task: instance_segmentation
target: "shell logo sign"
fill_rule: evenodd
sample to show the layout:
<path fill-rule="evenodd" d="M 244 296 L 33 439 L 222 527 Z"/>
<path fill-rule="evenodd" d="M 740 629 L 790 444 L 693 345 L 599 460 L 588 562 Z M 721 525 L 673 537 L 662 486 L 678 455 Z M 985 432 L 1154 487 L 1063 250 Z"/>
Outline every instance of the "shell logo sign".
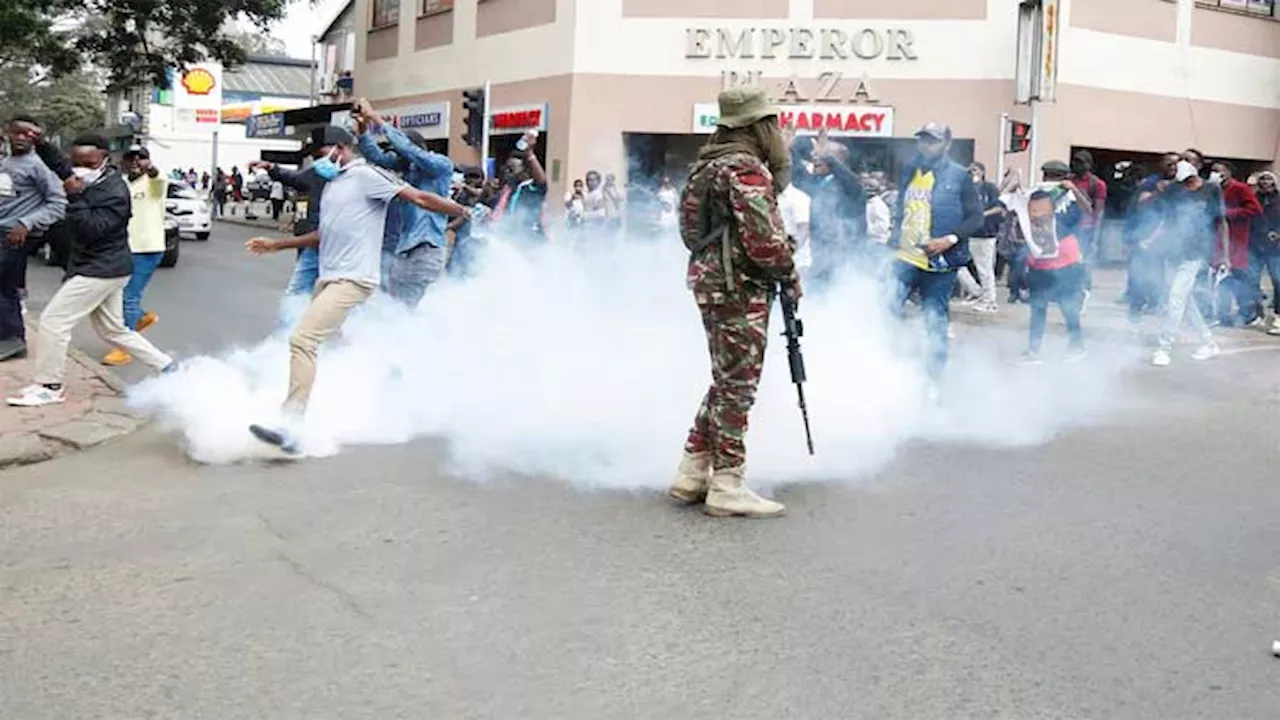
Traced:
<path fill-rule="evenodd" d="M 200 96 L 208 95 L 216 86 L 216 80 L 213 74 L 204 68 L 198 68 L 184 73 L 181 82 L 182 87 L 191 95 Z"/>

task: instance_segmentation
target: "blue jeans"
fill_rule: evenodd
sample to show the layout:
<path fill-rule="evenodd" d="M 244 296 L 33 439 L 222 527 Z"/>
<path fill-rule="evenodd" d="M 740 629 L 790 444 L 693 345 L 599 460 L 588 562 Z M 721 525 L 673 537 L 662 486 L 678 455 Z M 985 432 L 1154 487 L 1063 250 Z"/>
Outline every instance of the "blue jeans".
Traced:
<path fill-rule="evenodd" d="M 285 291 L 285 295 L 303 295 L 310 297 L 313 292 L 315 284 L 318 280 L 319 268 L 319 259 L 318 248 L 303 248 L 299 253 L 291 278 Z"/>
<path fill-rule="evenodd" d="M 1085 285 L 1088 276 L 1086 266 L 1082 263 L 1055 270 L 1045 270 L 1029 269 L 1028 282 L 1031 292 L 1030 302 L 1031 308 L 1028 351 L 1035 354 L 1040 352 L 1045 332 L 1049 305 L 1056 302 L 1064 317 L 1068 332 L 1070 348 L 1074 350 L 1084 349 L 1084 341 L 1081 318 Z"/>
<path fill-rule="evenodd" d="M 950 318 L 949 304 L 957 282 L 957 274 L 954 270 L 942 271 L 925 271 L 900 260 L 895 263 L 890 289 L 890 312 L 898 317 L 904 316 L 906 301 L 913 291 L 919 291 L 924 313 L 927 337 L 926 371 L 930 380 L 940 384 L 946 366 L 949 346 L 948 333 Z"/>
<path fill-rule="evenodd" d="M 279 330 L 289 327 L 300 317 L 310 302 L 319 274 L 319 257 L 317 248 L 302 248 L 299 253 L 281 304 Z"/>
<path fill-rule="evenodd" d="M 387 291 L 391 296 L 411 309 L 416 308 L 428 287 L 439 279 L 443 273 L 447 250 L 443 247 L 437 247 L 423 243 L 403 253 L 396 253 L 392 259 L 386 282 Z"/>
<path fill-rule="evenodd" d="M 1280 253 L 1272 252 L 1260 252 L 1255 255 L 1256 265 L 1255 276 L 1253 285 L 1258 291 L 1259 303 L 1258 308 L 1260 314 L 1262 308 L 1260 283 L 1262 274 L 1266 272 L 1269 276 L 1273 287 L 1272 299 L 1273 311 L 1280 316 Z"/>
<path fill-rule="evenodd" d="M 458 236 L 448 257 L 446 268 L 446 273 L 452 278 L 463 279 L 474 276 L 479 255 L 485 241 L 481 238 L 473 237 L 469 232 Z"/>
<path fill-rule="evenodd" d="M 133 270 L 129 280 L 123 291 L 123 317 L 126 328 L 135 331 L 143 315 L 142 300 L 144 292 L 163 257 L 163 252 L 133 253 Z"/>

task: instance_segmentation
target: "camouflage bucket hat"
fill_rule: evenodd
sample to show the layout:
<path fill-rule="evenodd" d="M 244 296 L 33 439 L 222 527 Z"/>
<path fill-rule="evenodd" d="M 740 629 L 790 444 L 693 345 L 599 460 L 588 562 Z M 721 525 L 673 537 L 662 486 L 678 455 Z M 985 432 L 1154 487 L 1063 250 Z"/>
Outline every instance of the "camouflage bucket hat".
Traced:
<path fill-rule="evenodd" d="M 717 125 L 732 129 L 745 128 L 764 118 L 777 115 L 777 111 L 769 100 L 763 89 L 754 87 L 738 87 L 721 92 L 718 98 L 719 108 L 719 117 Z"/>

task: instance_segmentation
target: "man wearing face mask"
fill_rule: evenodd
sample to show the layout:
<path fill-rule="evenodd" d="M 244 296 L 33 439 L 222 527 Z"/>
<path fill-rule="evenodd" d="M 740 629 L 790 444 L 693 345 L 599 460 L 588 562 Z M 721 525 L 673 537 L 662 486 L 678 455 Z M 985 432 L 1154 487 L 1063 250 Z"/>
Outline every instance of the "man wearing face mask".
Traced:
<path fill-rule="evenodd" d="M 700 152 L 680 202 L 681 236 L 690 253 L 686 281 L 699 308 L 710 353 L 712 383 L 704 397 L 685 442 L 683 456 L 668 495 L 682 503 L 704 503 L 704 512 L 715 517 L 775 517 L 785 513 L 784 505 L 761 497 L 745 486 L 746 459 L 745 434 L 761 376 L 771 307 L 778 285 L 797 302 L 802 293 L 793 258 L 794 246 L 787 236 L 775 197 L 790 183 L 789 155 L 777 119 L 777 112 L 761 89 L 739 87 L 720 93 L 718 128 Z"/>
<path fill-rule="evenodd" d="M 1215 245 L 1225 245 L 1227 237 L 1224 207 L 1221 188 L 1204 181 L 1190 162 L 1178 161 L 1174 183 L 1161 192 L 1167 204 L 1166 230 L 1160 238 L 1168 257 L 1176 266 L 1167 294 L 1167 309 L 1159 340 L 1159 347 L 1152 357 L 1151 363 L 1159 368 L 1172 364 L 1172 347 L 1184 320 L 1188 320 L 1200 343 L 1192 355 L 1193 360 L 1207 360 L 1218 355 L 1220 351 L 1199 307 L 1192 297 L 1198 277 L 1215 253 Z"/>
<path fill-rule="evenodd" d="M 389 203 L 396 197 L 426 210 L 460 217 L 466 210 L 452 200 L 406 185 L 382 170 L 375 169 L 355 154 L 356 138 L 347 130 L 332 125 L 324 129 L 320 159 L 313 164 L 313 171 L 326 182 L 318 231 L 287 239 L 252 238 L 245 248 L 256 255 L 301 247 L 319 247 L 319 276 L 313 298 L 290 338 L 290 378 L 288 395 L 284 405 L 285 426 L 251 425 L 250 432 L 262 442 L 280 449 L 288 457 L 296 457 L 300 450 L 295 428 L 304 418 L 316 376 L 316 359 L 319 345 L 340 328 L 350 311 L 365 302 L 380 284 L 382 239 Z"/>
<path fill-rule="evenodd" d="M 66 200 L 63 184 L 34 150 L 40 135 L 40 128 L 34 119 L 24 115 L 15 115 L 8 124 L 6 135 L 9 147 L 9 156 L 0 156 L 0 360 L 23 357 L 27 351 L 22 302 L 28 254 L 26 243 L 30 232 L 44 230 L 61 220 L 65 214 Z"/>
<path fill-rule="evenodd" d="M 981 229 L 984 221 L 982 203 L 966 168 L 946 157 L 952 137 L 951 128 L 931 122 L 917 132 L 917 156 L 905 167 L 895 209 L 894 236 L 890 243 L 897 249 L 890 284 L 890 311 L 898 317 L 904 317 L 906 300 L 916 291 L 921 296 L 928 339 L 926 366 L 928 381 L 926 392 L 932 402 L 938 399 L 948 356 L 949 303 L 957 282 L 956 272 L 970 260 L 968 239 Z"/>
<path fill-rule="evenodd" d="M 1254 277 L 1251 267 L 1249 247 L 1251 222 L 1263 213 L 1257 196 L 1248 184 L 1235 178 L 1235 168 L 1229 163 L 1220 161 L 1212 164 L 1208 183 L 1221 187 L 1226 214 L 1229 240 L 1224 256 L 1223 248 L 1217 246 L 1212 264 L 1216 267 L 1226 267 L 1228 274 L 1219 285 L 1218 304 L 1218 320 L 1223 326 L 1249 325 L 1261 319 L 1258 294 L 1260 277 Z M 1235 314 L 1231 313 L 1233 298 L 1238 308 Z"/>
<path fill-rule="evenodd" d="M 74 140 L 71 160 L 75 177 L 66 183 L 69 200 L 67 215 L 72 242 L 64 281 L 43 311 L 39 323 L 34 383 L 6 401 L 12 406 L 34 407 L 64 402 L 67 396 L 63 384 L 67 352 L 74 328 L 88 316 L 99 338 L 129 353 L 155 371 L 175 371 L 175 362 L 123 323 L 123 293 L 133 270 L 133 255 L 129 244 L 130 190 L 121 172 L 109 164 L 108 142 L 99 135 L 83 134 Z"/>
<path fill-rule="evenodd" d="M 416 308 L 428 287 L 441 277 L 446 263 L 447 246 L 445 231 L 449 221 L 446 215 L 407 204 L 400 209 L 399 231 L 388 276 L 383 280 L 390 295 L 411 309 Z M 357 105 L 359 115 L 367 125 L 367 131 L 361 133 L 359 150 L 370 163 L 401 172 L 405 181 L 417 189 L 446 198 L 451 196 L 454 165 L 448 157 L 426 149 L 426 140 L 415 131 L 403 131 L 384 121 L 367 100 L 361 99 Z M 373 140 L 372 133 L 380 133 L 390 144 L 391 152 L 381 150 Z"/>

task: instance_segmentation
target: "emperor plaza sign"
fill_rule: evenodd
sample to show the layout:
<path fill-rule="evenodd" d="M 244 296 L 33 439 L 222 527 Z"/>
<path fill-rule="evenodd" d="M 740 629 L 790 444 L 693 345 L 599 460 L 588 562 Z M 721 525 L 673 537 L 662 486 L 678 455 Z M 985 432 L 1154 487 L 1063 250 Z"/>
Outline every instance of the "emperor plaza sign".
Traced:
<path fill-rule="evenodd" d="M 812 105 L 778 105 L 779 124 L 785 128 L 794 128 L 800 135 L 813 134 L 824 128 L 831 137 L 893 137 L 894 108 L 860 105 L 852 106 Z M 698 134 L 709 134 L 714 132 L 718 118 L 718 106 L 714 103 L 698 103 L 693 108 L 693 133 Z"/>

